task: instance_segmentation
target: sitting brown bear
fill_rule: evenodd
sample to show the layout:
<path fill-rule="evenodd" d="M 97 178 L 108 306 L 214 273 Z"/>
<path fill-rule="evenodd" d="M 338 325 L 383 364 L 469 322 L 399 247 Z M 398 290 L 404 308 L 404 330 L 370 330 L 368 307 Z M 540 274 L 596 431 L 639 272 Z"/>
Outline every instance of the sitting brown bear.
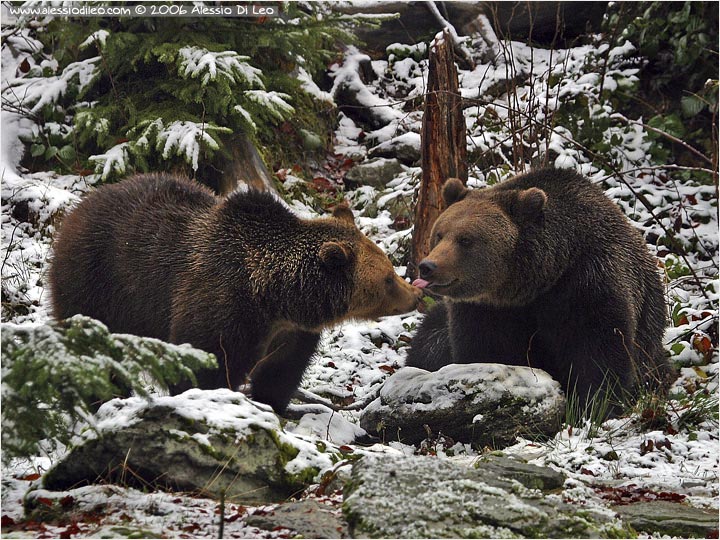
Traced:
<path fill-rule="evenodd" d="M 581 176 L 568 170 L 545 169 L 523 175 L 482 190 L 469 190 L 457 179 L 448 179 L 442 191 L 448 209 L 440 215 L 432 230 L 431 253 L 419 264 L 420 278 L 413 283 L 445 298 L 425 317 L 409 350 L 407 365 L 434 371 L 449 363 L 492 362 L 535 367 L 545 370 L 585 403 L 599 391 L 614 394 L 634 390 L 641 384 L 666 383 L 672 373 L 665 359 L 661 341 L 666 323 L 665 302 L 656 264 L 639 233 L 600 189 Z"/>
<path fill-rule="evenodd" d="M 352 213 L 344 204 L 337 207 L 331 217 L 314 220 L 299 219 L 270 194 L 251 191 L 233 193 L 225 199 L 217 199 L 209 190 L 194 182 L 164 174 L 137 176 L 113 185 L 104 186 L 89 195 L 66 217 L 56 242 L 49 277 L 55 318 L 63 319 L 79 313 L 104 321 L 111 331 L 152 337 L 176 343 L 187 343 L 216 355 L 220 368 L 197 375 L 200 388 L 237 388 L 249 373 L 254 399 L 270 404 L 278 413 L 285 409 L 315 351 L 323 329 L 349 319 L 368 319 L 412 311 L 422 292 L 397 276 L 387 256 L 355 226 Z M 172 389 L 176 392 L 188 388 L 190 384 Z"/>

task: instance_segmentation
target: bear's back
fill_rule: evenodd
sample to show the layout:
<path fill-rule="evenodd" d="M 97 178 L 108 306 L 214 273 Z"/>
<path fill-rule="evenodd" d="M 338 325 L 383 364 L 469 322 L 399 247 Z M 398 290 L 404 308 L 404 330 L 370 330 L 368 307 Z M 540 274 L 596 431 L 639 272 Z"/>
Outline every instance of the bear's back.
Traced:
<path fill-rule="evenodd" d="M 616 203 L 609 199 L 600 188 L 585 177 L 571 170 L 563 169 L 543 169 L 515 177 L 491 188 L 498 191 L 517 189 L 523 190 L 533 187 L 541 189 L 547 194 L 546 219 L 545 228 L 554 246 L 564 245 L 571 252 L 582 252 L 593 257 L 607 256 L 614 260 L 617 256 L 635 258 L 639 256 L 646 264 L 651 262 L 644 239 L 640 233 L 630 222 Z"/>
<path fill-rule="evenodd" d="M 192 181 L 166 174 L 151 174 L 132 177 L 116 184 L 104 186 L 89 194 L 64 220 L 54 246 L 54 256 L 49 276 L 54 315 L 60 319 L 79 313 L 101 320 L 113 331 L 131 333 L 167 339 L 171 292 L 177 268 L 184 267 L 192 251 L 189 230 L 192 220 L 199 220 L 218 202 L 211 191 Z"/>
<path fill-rule="evenodd" d="M 546 192 L 548 199 L 546 211 L 547 245 L 562 246 L 570 259 L 567 264 L 576 282 L 590 283 L 595 287 L 608 287 L 608 292 L 628 299 L 637 325 L 637 344 L 644 356 L 653 360 L 661 368 L 663 355 L 661 341 L 666 323 L 664 294 L 655 259 L 648 250 L 646 242 L 639 230 L 635 228 L 616 203 L 609 199 L 601 189 L 585 177 L 571 170 L 544 169 L 513 178 L 495 187 L 502 189 L 525 189 L 536 187 Z M 568 277 L 564 272 L 557 271 L 560 289 L 564 287 Z M 548 260 L 558 258 L 558 250 L 547 249 Z"/>

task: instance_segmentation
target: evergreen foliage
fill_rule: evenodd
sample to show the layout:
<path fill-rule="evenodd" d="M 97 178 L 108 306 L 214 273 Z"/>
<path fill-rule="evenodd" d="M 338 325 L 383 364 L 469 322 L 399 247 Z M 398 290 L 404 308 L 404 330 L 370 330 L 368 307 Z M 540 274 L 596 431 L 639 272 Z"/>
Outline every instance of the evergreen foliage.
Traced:
<path fill-rule="evenodd" d="M 607 33 L 617 36 L 618 44 L 628 40 L 637 46 L 639 55 L 645 59 L 640 72 L 640 93 L 629 97 L 628 109 L 641 111 L 649 125 L 691 145 L 709 157 L 717 153 L 717 139 L 711 136 L 718 109 L 718 7 L 716 3 L 686 1 L 682 2 L 622 2 L 611 5 L 605 23 Z M 680 145 L 674 144 L 656 132 L 650 131 L 649 136 L 658 143 L 653 148 L 654 157 L 663 162 L 680 162 L 687 165 L 697 165 L 697 158 Z"/>
<path fill-rule="evenodd" d="M 61 323 L 38 326 L 20 326 L 6 323 L 2 327 L 2 427 L 3 462 L 12 458 L 39 454 L 43 440 L 52 439 L 63 444 L 70 443 L 76 424 L 86 422 L 92 427 L 92 414 L 98 403 L 131 390 L 142 396 L 149 396 L 143 381 L 145 373 L 164 388 L 189 377 L 195 383 L 194 370 L 217 367 L 215 356 L 186 346 L 170 345 L 155 339 L 109 333 L 107 327 L 92 319 L 77 315 Z"/>
<path fill-rule="evenodd" d="M 45 169 L 49 165 L 62 172 L 99 173 L 103 180 L 113 180 L 134 171 L 183 170 L 194 176 L 202 165 L 210 167 L 231 150 L 227 146 L 232 133 L 246 133 L 257 143 L 270 149 L 283 148 L 282 155 L 288 157 L 288 133 L 294 134 L 298 148 L 302 148 L 302 133 L 307 131 L 322 135 L 320 106 L 304 89 L 297 77 L 299 68 L 316 75 L 336 53 L 331 50 L 337 41 L 352 42 L 348 21 L 326 9 L 325 3 L 288 3 L 279 18 L 255 19 L 231 18 L 121 18 L 51 19 L 36 36 L 44 45 L 25 75 L 4 92 L 4 100 L 34 119 L 38 123 L 25 163 L 31 169 Z"/>

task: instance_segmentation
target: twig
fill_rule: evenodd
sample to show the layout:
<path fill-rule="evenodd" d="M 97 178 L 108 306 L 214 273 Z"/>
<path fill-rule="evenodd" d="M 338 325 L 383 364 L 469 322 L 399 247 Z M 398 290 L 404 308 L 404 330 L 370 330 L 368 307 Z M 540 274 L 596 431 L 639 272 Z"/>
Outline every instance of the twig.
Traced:
<path fill-rule="evenodd" d="M 656 133 L 682 146 L 711 165 L 713 165 L 713 161 L 701 152 L 692 146 L 678 138 L 662 130 L 648 125 L 636 120 L 629 119 L 620 113 L 613 113 L 610 118 L 617 118 L 631 124 L 635 124 L 641 126 L 645 129 Z"/>

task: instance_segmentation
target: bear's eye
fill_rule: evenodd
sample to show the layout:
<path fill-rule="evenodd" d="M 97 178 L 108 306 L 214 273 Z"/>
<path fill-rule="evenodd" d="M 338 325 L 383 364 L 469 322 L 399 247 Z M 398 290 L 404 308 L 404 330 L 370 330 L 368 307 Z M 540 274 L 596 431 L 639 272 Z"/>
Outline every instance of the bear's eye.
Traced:
<path fill-rule="evenodd" d="M 436 240 L 438 241 L 442 240 L 443 236 L 442 233 L 438 232 L 437 232 L 435 236 Z"/>
<path fill-rule="evenodd" d="M 458 238 L 458 244 L 462 247 L 466 248 L 471 246 L 473 242 L 471 238 L 469 237 L 463 237 L 465 236 Z"/>
<path fill-rule="evenodd" d="M 392 285 L 394 281 L 393 277 L 394 276 L 390 275 L 386 277 L 384 281 L 386 285 Z"/>

